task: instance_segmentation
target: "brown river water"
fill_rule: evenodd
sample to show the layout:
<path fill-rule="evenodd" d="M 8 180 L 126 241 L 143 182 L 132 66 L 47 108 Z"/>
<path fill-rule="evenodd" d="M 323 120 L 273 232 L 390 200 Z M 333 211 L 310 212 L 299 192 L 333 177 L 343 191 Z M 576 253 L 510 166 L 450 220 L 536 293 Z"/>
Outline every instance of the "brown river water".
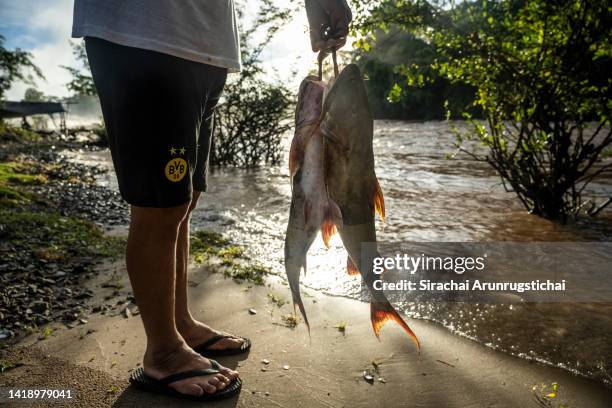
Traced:
<path fill-rule="evenodd" d="M 454 136 L 447 122 L 426 122 L 376 121 L 374 146 L 377 172 L 385 197 L 387 217 L 385 224 L 378 227 L 378 239 L 396 242 L 558 242 L 612 242 L 612 210 L 606 209 L 595 219 L 582 219 L 567 225 L 560 225 L 528 214 L 513 193 L 505 192 L 496 173 L 487 165 L 460 154 L 453 159 L 446 158 L 453 151 Z M 516 356 L 559 367 L 612 385 L 612 303 L 472 303 L 416 302 L 408 296 L 393 298 L 393 303 L 409 317 L 431 320 L 442 325 L 455 334 L 467 337 L 484 345 Z M 221 232 L 248 248 L 249 255 L 270 267 L 276 273 L 283 275 L 283 244 L 291 194 L 285 157 L 283 166 L 253 170 L 215 169 L 209 177 L 209 191 L 201 200 L 193 219 L 193 228 L 208 228 Z M 328 251 L 318 238 L 309 252 L 308 274 L 301 280 L 306 287 L 333 295 L 362 299 L 360 281 L 344 274 L 346 255 L 339 239 L 335 237 Z M 601 198 L 612 196 L 612 177 L 591 185 L 590 195 Z M 108 153 L 81 153 L 74 158 L 80 161 L 111 166 Z M 99 178 L 100 183 L 117 189 L 112 172 Z M 464 129 L 466 124 L 459 122 L 452 125 Z M 287 136 L 284 152 L 288 152 L 289 140 Z M 420 339 L 425 347 L 428 339 Z M 317 322 L 310 322 L 315 330 Z"/>

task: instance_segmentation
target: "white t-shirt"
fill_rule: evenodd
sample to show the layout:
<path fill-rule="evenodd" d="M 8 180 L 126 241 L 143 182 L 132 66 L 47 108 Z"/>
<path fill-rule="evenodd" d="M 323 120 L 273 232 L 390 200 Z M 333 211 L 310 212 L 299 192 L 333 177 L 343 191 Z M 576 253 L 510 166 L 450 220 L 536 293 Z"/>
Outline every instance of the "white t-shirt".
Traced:
<path fill-rule="evenodd" d="M 89 36 L 99 38 L 122 45 L 151 50 L 202 63 L 227 68 L 231 72 L 241 71 L 239 38 L 233 0 L 75 0 L 72 33 L 73 38 Z"/>

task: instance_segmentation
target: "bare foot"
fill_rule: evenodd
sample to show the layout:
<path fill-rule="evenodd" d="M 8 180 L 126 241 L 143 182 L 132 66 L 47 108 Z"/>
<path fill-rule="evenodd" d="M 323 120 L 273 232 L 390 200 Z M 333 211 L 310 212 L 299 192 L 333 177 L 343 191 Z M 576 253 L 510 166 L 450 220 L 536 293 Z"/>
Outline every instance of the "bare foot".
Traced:
<path fill-rule="evenodd" d="M 190 347 L 196 347 L 202 344 L 213 336 L 223 334 L 211 328 L 205 324 L 195 320 L 192 320 L 188 323 L 183 324 L 178 327 L 179 332 Z M 233 338 L 223 338 L 209 347 L 209 349 L 221 350 L 226 349 L 237 349 L 241 347 L 244 342 L 244 340 L 240 338 Z"/>
<path fill-rule="evenodd" d="M 185 371 L 212 368 L 211 361 L 194 352 L 187 344 L 181 343 L 172 350 L 161 352 L 150 352 L 148 349 L 145 354 L 143 365 L 145 374 L 155 379 L 161 379 L 169 375 Z M 196 396 L 200 396 L 207 392 L 211 394 L 223 389 L 230 384 L 232 380 L 238 377 L 239 373 L 228 368 L 221 366 L 219 374 L 214 374 L 190 378 L 173 382 L 168 385 L 177 391 L 184 394 Z"/>

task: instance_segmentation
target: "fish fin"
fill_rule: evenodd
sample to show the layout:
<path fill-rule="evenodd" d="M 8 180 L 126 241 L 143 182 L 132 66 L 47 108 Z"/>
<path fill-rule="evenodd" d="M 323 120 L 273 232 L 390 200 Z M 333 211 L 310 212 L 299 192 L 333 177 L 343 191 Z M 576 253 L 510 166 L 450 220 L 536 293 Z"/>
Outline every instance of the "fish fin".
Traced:
<path fill-rule="evenodd" d="M 323 241 L 326 248 L 329 248 L 329 242 L 331 238 L 337 231 L 336 227 L 335 222 L 338 217 L 336 216 L 334 206 L 337 208 L 337 206 L 332 200 L 328 200 L 328 203 L 325 208 L 324 213 L 324 218 L 321 227 L 321 232 Z"/>
<path fill-rule="evenodd" d="M 385 207 L 384 198 L 382 190 L 378 181 L 378 179 L 376 179 L 375 188 L 373 199 L 375 211 L 378 213 L 381 218 L 382 222 L 385 218 Z"/>
<path fill-rule="evenodd" d="M 321 232 L 323 241 L 326 248 L 330 248 L 329 242 L 331 238 L 337 231 L 335 224 L 326 218 L 322 224 L 321 228 Z"/>
<path fill-rule="evenodd" d="M 358 269 L 351 259 L 350 256 L 347 256 L 347 273 L 352 276 L 357 275 L 360 273 Z"/>
<path fill-rule="evenodd" d="M 386 300 L 383 302 L 375 301 L 371 301 L 370 305 L 371 311 L 371 321 L 374 332 L 377 338 L 380 340 L 380 333 L 381 329 L 387 321 L 392 320 L 399 324 L 402 328 L 415 343 L 418 349 L 420 350 L 420 344 L 418 339 L 414 333 L 406 323 L 389 302 Z"/>

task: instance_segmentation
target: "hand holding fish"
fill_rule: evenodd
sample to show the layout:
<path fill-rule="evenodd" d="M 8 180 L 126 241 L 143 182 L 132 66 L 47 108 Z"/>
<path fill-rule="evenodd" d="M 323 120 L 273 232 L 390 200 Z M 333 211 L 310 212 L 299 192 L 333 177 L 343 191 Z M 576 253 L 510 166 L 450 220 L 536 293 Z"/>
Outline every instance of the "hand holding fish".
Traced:
<path fill-rule="evenodd" d="M 314 52 L 323 51 L 328 53 L 336 50 L 345 45 L 349 24 L 352 20 L 352 14 L 346 0 L 306 0 L 305 2 L 308 20 L 310 27 L 310 36 L 312 49 Z"/>

